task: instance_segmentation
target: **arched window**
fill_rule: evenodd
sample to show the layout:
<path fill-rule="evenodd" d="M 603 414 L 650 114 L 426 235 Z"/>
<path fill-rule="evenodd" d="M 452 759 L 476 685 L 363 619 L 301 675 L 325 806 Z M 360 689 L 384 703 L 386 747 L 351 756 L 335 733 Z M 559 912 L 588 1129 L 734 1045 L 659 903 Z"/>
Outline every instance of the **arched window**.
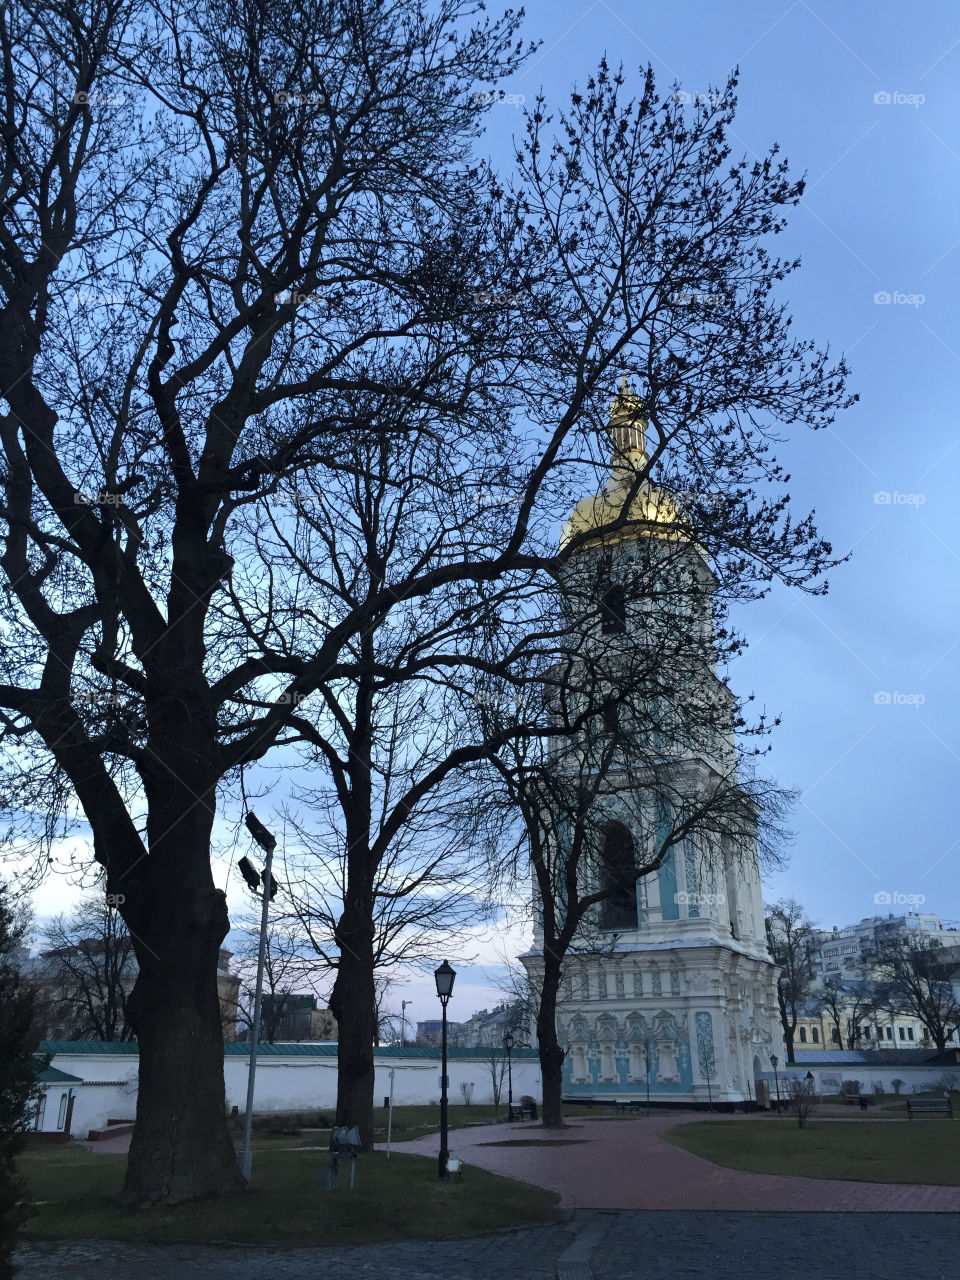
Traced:
<path fill-rule="evenodd" d="M 807 1044 L 807 1031 L 806 1027 L 801 1026 L 799 1030 L 799 1035 L 800 1043 Z"/>
<path fill-rule="evenodd" d="M 816 1027 L 812 1027 L 812 1039 L 815 1044 L 820 1043 L 819 1036 L 819 1029 Z"/>
<path fill-rule="evenodd" d="M 831 1030 L 831 1039 L 833 1043 L 838 1044 L 840 1043 L 840 1035 L 838 1027 L 834 1026 Z"/>
<path fill-rule="evenodd" d="M 608 582 L 602 586 L 601 603 L 601 629 L 604 634 L 623 633 L 626 628 L 626 603 L 624 590 L 620 585 Z"/>
<path fill-rule="evenodd" d="M 600 904 L 600 928 L 607 930 L 634 929 L 638 926 L 635 843 L 629 831 L 622 823 L 610 823 L 603 829 L 599 871 L 599 891 L 609 895 Z"/>

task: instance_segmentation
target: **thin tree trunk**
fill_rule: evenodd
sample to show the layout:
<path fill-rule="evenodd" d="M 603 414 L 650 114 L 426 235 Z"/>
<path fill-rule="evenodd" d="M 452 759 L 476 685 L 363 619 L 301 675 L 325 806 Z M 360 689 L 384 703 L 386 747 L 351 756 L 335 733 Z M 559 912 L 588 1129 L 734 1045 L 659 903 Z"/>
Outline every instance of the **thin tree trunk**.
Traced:
<path fill-rule="evenodd" d="M 562 1070 L 565 1054 L 558 1041 L 556 1025 L 556 1010 L 560 979 L 560 966 L 549 962 L 544 967 L 538 1015 L 537 1031 L 542 1083 L 542 1118 L 544 1127 L 553 1128 L 563 1127 L 562 1095 Z"/>
<path fill-rule="evenodd" d="M 348 905 L 338 925 L 337 940 L 340 953 L 336 979 L 329 1004 L 338 1023 L 338 1074 L 337 1125 L 358 1126 L 363 1149 L 371 1149 L 373 1142 L 373 1113 L 375 1080 L 374 1043 L 376 1032 L 373 932 L 372 914 Z"/>

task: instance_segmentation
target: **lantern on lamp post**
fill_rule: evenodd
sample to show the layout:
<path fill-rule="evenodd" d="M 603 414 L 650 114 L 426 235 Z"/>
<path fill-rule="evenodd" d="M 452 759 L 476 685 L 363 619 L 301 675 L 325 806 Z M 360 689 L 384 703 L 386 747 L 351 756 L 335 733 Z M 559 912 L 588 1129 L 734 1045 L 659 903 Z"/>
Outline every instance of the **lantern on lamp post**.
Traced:
<path fill-rule="evenodd" d="M 447 1066 L 447 1005 L 452 993 L 456 973 L 446 960 L 434 972 L 437 994 L 442 1004 L 441 1079 L 440 1148 L 438 1168 L 438 1175 L 441 1179 L 447 1176 L 447 1165 L 449 1157 L 448 1144 L 448 1089 Z"/>

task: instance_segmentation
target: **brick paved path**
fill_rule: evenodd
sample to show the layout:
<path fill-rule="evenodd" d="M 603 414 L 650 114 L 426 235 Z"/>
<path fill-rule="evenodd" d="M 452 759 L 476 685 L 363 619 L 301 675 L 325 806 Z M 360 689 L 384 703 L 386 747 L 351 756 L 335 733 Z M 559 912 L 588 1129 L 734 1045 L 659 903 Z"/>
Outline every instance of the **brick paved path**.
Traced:
<path fill-rule="evenodd" d="M 960 1275 L 960 1219 L 954 1215 L 888 1214 L 605 1212 L 577 1211 L 562 1225 L 443 1243 L 415 1242 L 348 1249 L 250 1249 L 172 1246 L 147 1248 L 108 1241 L 26 1244 L 19 1250 L 19 1280 L 241 1280 L 353 1280 L 360 1276 L 386 1280 L 644 1280 L 832 1280 L 885 1280 L 902 1272 L 912 1280 L 957 1280 Z"/>
<path fill-rule="evenodd" d="M 960 1211 L 960 1187 L 923 1186 L 824 1180 L 743 1172 L 721 1167 L 677 1147 L 658 1136 L 667 1128 L 704 1119 L 700 1116 L 658 1115 L 617 1120 L 573 1120 L 563 1131 L 547 1131 L 531 1124 L 463 1129 L 450 1133 L 451 1152 L 469 1164 L 558 1191 L 563 1207 L 572 1209 L 851 1212 L 920 1212 L 955 1213 Z M 393 1148 L 398 1153 L 437 1154 L 439 1137 L 432 1135 Z M 728 1123 L 764 1123 L 750 1118 L 732 1117 Z M 512 1145 L 533 1140 L 539 1145 Z M 551 1151 L 553 1141 L 564 1145 Z"/>

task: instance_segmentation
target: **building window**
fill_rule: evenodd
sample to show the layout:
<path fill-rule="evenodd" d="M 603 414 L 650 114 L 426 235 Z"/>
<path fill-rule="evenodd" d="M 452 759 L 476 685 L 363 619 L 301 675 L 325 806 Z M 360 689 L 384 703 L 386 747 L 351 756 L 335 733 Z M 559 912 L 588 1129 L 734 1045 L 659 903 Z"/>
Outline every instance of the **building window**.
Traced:
<path fill-rule="evenodd" d="M 912 1026 L 907 1028 L 907 1039 L 910 1041 L 914 1041 L 915 1038 L 914 1033 L 914 1029 Z"/>
<path fill-rule="evenodd" d="M 607 987 L 607 975 L 601 972 L 598 976 L 598 997 L 601 999 L 606 999 L 608 994 Z"/>
<path fill-rule="evenodd" d="M 799 1031 L 799 1035 L 800 1043 L 807 1044 L 807 1029 L 804 1027 L 800 1027 Z"/>
<path fill-rule="evenodd" d="M 626 628 L 626 607 L 625 594 L 622 586 L 609 582 L 602 590 L 600 611 L 601 615 L 601 629 L 603 634 L 623 633 Z"/>
<path fill-rule="evenodd" d="M 819 1035 L 819 1029 L 815 1026 L 812 1030 L 812 1041 L 816 1044 L 820 1042 Z"/>
<path fill-rule="evenodd" d="M 62 1093 L 60 1099 L 57 1126 L 57 1130 L 62 1130 L 65 1124 L 69 1093 Z"/>
<path fill-rule="evenodd" d="M 633 994 L 639 997 L 643 997 L 643 980 L 642 971 L 635 969 L 633 973 Z"/>
<path fill-rule="evenodd" d="M 625 995 L 625 988 L 624 975 L 618 972 L 615 976 L 615 983 L 616 997 L 622 999 Z"/>
<path fill-rule="evenodd" d="M 901 1026 L 898 1028 L 898 1032 L 900 1040 L 906 1040 L 906 1035 L 905 1028 Z"/>
<path fill-rule="evenodd" d="M 610 823 L 603 830 L 603 842 L 600 860 L 600 891 L 609 895 L 600 903 L 599 928 L 606 930 L 636 929 L 638 924 L 635 851 L 633 839 L 628 829 L 622 823 Z"/>
<path fill-rule="evenodd" d="M 893 1028 L 888 1026 L 886 1029 L 886 1039 L 891 1040 L 893 1039 Z"/>
<path fill-rule="evenodd" d="M 832 1043 L 836 1044 L 840 1044 L 840 1035 L 839 1030 L 835 1025 L 831 1030 L 831 1037 Z"/>

